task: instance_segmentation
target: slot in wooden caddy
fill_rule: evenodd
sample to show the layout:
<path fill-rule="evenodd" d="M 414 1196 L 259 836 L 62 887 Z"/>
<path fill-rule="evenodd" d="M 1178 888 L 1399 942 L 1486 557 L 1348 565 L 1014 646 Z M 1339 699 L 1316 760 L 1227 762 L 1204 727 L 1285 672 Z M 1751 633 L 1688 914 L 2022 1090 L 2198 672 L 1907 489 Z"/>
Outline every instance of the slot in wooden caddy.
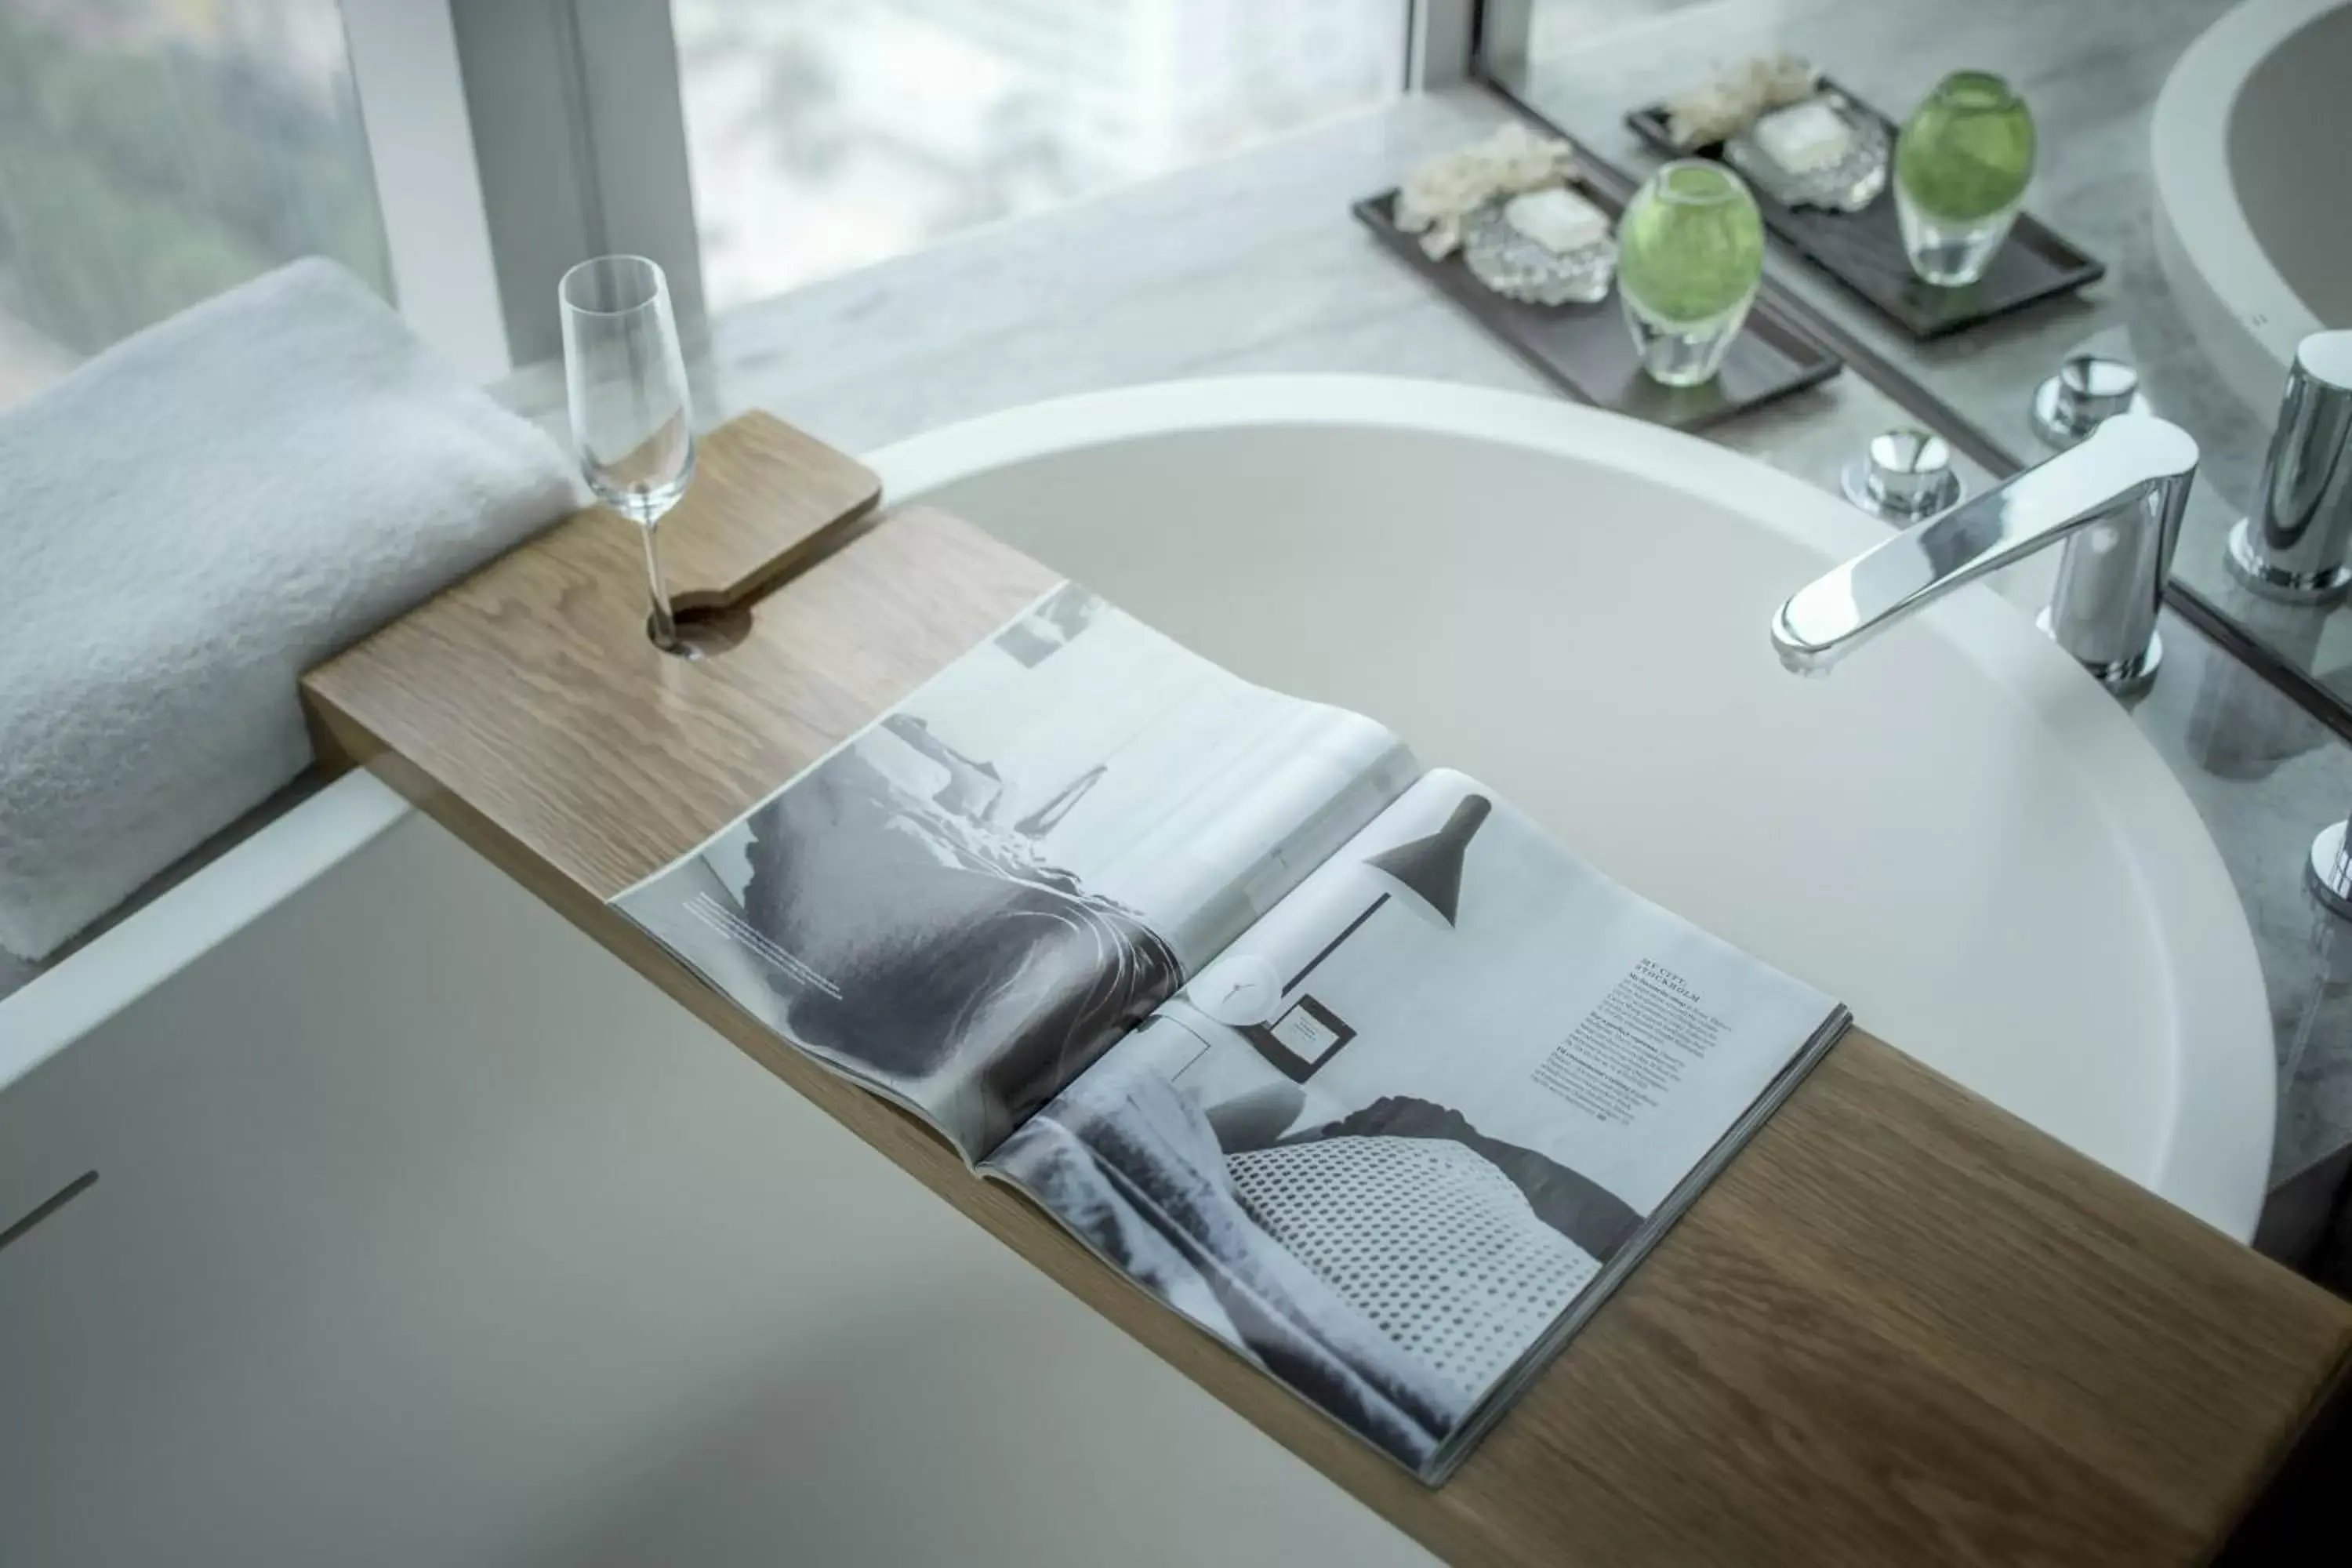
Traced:
<path fill-rule="evenodd" d="M 713 1027 L 1064 1286 L 1388 1519 L 1450 1561 L 1585 1564 L 1766 1563 L 2170 1564 L 2209 1558 L 2332 1393 L 2352 1341 L 2352 1309 L 1857 1030 L 1851 1032 L 1443 1489 L 1425 1489 L 1223 1347 L 1125 1283 L 1017 1195 L 978 1179 L 912 1118 L 805 1061 L 604 908 L 606 898 L 690 849 L 999 625 L 1055 580 L 1047 570 L 952 516 L 920 507 L 882 511 L 874 474 L 774 418 L 751 415 L 711 435 L 696 486 L 663 535 L 683 604 L 738 613 L 739 645 L 693 662 L 649 645 L 637 540 L 608 512 L 575 515 L 306 676 L 302 688 L 322 760 L 370 768 Z"/>

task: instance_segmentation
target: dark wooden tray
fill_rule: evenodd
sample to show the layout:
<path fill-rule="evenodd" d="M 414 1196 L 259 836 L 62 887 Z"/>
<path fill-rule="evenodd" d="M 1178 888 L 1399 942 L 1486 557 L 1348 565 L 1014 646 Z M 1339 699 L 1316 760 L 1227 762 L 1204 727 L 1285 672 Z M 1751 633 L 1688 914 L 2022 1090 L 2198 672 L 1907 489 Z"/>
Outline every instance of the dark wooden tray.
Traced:
<path fill-rule="evenodd" d="M 1422 250 L 1418 237 L 1395 226 L 1393 190 L 1354 203 L 1352 212 L 1391 250 L 1540 373 L 1582 402 L 1689 432 L 1836 375 L 1843 362 L 1759 295 L 1715 380 L 1699 387 L 1667 389 L 1644 375 L 1615 289 L 1595 304 L 1549 306 L 1514 300 L 1494 293 L 1470 273 L 1459 254 L 1433 261 Z M 1576 188 L 1613 217 L 1622 214 L 1624 201 L 1596 182 L 1581 181 Z"/>
<path fill-rule="evenodd" d="M 1891 184 L 1861 212 L 1850 214 L 1787 206 L 1752 186 L 1764 220 L 1774 234 L 1922 341 L 1942 336 L 2097 280 L 2106 268 L 2027 213 L 2021 213 L 1983 279 L 1962 289 L 1924 284 L 1911 272 L 1902 242 Z M 1624 122 L 1647 143 L 1668 156 L 1722 157 L 1721 142 L 1686 150 L 1676 149 L 1667 136 L 1665 107 L 1654 104 L 1628 113 Z M 1877 116 L 1887 127 L 1891 148 L 1896 128 L 1895 122 L 1852 91 L 1823 78 L 1822 88 L 1839 92 L 1859 111 Z"/>

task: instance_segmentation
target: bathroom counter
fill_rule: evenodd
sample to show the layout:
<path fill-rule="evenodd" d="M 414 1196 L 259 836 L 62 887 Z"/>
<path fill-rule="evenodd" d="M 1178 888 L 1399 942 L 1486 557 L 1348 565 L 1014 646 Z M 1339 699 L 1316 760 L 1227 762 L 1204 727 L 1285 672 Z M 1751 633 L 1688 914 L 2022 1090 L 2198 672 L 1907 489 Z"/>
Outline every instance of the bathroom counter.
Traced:
<path fill-rule="evenodd" d="M 2026 206 L 2107 266 L 2106 277 L 2077 293 L 1947 337 L 1921 343 L 1857 300 L 1832 277 L 1782 254 L 1776 274 L 2009 450 L 2031 461 L 2043 450 L 2028 425 L 2029 393 L 2068 353 L 2093 338 L 2125 351 L 2141 368 L 2158 408 L 2189 427 L 2205 448 L 2199 485 L 2217 500 L 2242 501 L 2256 479 L 2270 411 L 2247 411 L 2209 372 L 2158 266 L 2151 215 L 2149 117 L 2156 95 L 2179 57 L 2234 0 L 2135 0 L 2127 5 L 2053 5 L 2042 0 L 1980 0 L 1960 8 L 1929 0 L 1607 0 L 1588 27 L 1569 26 L 1568 6 L 1540 3 L 1527 68 L 1505 73 L 1514 88 L 1601 155 L 1637 171 L 1657 160 L 1622 122 L 1624 110 L 1664 98 L 1719 65 L 1763 50 L 1795 50 L 1898 121 L 1950 69 L 1966 65 L 1999 72 L 2015 83 L 2035 114 L 2040 155 Z"/>
<path fill-rule="evenodd" d="M 2087 349 L 2136 363 L 2155 410 L 2189 428 L 2203 450 L 2175 574 L 2324 682 L 2345 663 L 2345 616 L 2331 618 L 2326 633 L 2244 593 L 2223 565 L 2223 541 L 2253 498 L 2275 408 L 2277 381 L 2250 406 L 2215 369 L 2161 260 L 2150 127 L 2158 94 L 2188 47 L 2231 8 L 2234 0 L 2136 0 L 2130 5 L 2062 5 L 2030 0 L 1986 0 L 1962 7 L 1914 0 L 1608 0 L 1609 24 L 1571 31 L 1561 5 L 1539 3 L 1527 66 L 1504 72 L 1515 90 L 1605 156 L 1638 169 L 1654 159 L 1621 122 L 1628 101 L 1659 100 L 1723 61 L 1767 49 L 1794 49 L 1898 120 L 1948 68 L 1969 65 L 1996 71 L 2016 83 L 2037 118 L 2039 154 L 2027 207 L 2106 264 L 2106 277 L 2076 293 L 1924 343 L 1860 302 L 1830 275 L 1785 256 L 1777 276 L 2008 452 L 2032 462 L 2046 451 L 2029 423 L 2029 395 L 2068 354 Z"/>
<path fill-rule="evenodd" d="M 1255 372 L 1334 371 L 1418 376 L 1556 395 L 1559 394 L 1382 250 L 1348 215 L 1349 202 L 1393 184 L 1412 162 L 1481 136 L 1511 112 L 1483 89 L 1461 89 L 1401 101 L 1228 159 L 1048 214 L 994 226 L 719 317 L 709 354 L 692 368 L 706 419 L 767 407 L 845 450 L 866 450 L 964 418 L 1053 396 L 1168 378 Z M 2273 1162 L 2278 1223 L 2266 1216 L 2263 1246 L 2298 1257 L 2324 1220 L 2342 1159 L 2352 1152 L 2352 989 L 2331 977 L 2352 969 L 2352 935 L 2316 917 L 2301 887 L 2301 860 L 2315 827 L 2352 800 L 2352 750 L 2177 616 L 2165 617 L 2168 668 L 2135 718 L 2174 769 L 2223 851 L 2262 952 L 2283 1057 L 2299 1057 Z M 1839 468 L 1877 430 L 1912 421 L 1895 402 L 1852 373 L 1715 428 L 1707 437 L 1833 492 Z M 515 405 L 560 426 L 563 401 L 560 365 L 520 373 L 504 389 Z M 2032 608 L 2046 597 L 2052 562 L 2007 573 L 2000 589 Z"/>
<path fill-rule="evenodd" d="M 2225 1537 L 2335 1386 L 2352 1346 L 2352 1309 L 1857 1029 L 1842 1041 L 1442 1489 L 1424 1489 L 1211 1339 L 1135 1290 L 1025 1200 L 971 1176 L 947 1145 L 897 1109 L 801 1056 L 613 911 L 605 900 L 702 841 L 1034 597 L 1052 574 L 989 535 L 935 510 L 889 514 L 772 592 L 714 672 L 691 679 L 646 643 L 635 542 L 604 514 L 582 513 L 310 673 L 304 690 L 326 761 L 366 765 L 746 1053 L 1119 1327 L 1420 1542 L 1453 1562 L 1815 1561 L 1832 1541 L 1853 1561 L 2199 1563 Z M 740 421 L 707 443 L 704 480 L 674 521 L 688 556 L 708 560 L 709 539 L 772 528 L 777 482 L 756 478 L 790 442 L 772 421 Z"/>

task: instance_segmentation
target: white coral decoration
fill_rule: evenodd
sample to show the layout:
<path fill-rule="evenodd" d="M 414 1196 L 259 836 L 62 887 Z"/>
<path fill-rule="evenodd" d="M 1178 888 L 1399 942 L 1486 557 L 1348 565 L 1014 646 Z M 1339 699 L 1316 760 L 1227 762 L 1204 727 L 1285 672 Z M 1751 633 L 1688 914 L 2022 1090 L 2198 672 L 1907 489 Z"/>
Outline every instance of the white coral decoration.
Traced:
<path fill-rule="evenodd" d="M 1786 52 L 1750 58 L 1716 75 L 1667 104 L 1669 138 L 1677 148 L 1686 150 L 1721 141 L 1747 128 L 1761 113 L 1812 96 L 1821 80 L 1818 68 L 1801 57 Z"/>
<path fill-rule="evenodd" d="M 1443 258 L 1461 245 L 1464 220 L 1490 201 L 1561 183 L 1573 175 L 1575 166 L 1570 145 L 1564 141 L 1535 136 L 1523 123 L 1512 120 L 1479 143 L 1427 161 L 1412 169 L 1404 180 L 1394 206 L 1394 221 L 1401 230 L 1420 235 L 1423 250 L 1433 258 Z"/>

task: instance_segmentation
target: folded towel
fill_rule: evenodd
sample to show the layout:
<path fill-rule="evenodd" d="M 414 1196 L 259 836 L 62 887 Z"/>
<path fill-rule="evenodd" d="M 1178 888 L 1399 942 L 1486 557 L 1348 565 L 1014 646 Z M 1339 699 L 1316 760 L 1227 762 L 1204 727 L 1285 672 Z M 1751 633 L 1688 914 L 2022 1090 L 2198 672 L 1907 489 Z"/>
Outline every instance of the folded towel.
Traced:
<path fill-rule="evenodd" d="M 0 419 L 0 946 L 37 960 L 300 772 L 311 754 L 296 692 L 300 672 L 529 534 L 574 505 L 574 480 L 557 445 L 435 359 L 390 310 L 338 266 L 313 258 L 287 267 L 130 339 Z"/>

